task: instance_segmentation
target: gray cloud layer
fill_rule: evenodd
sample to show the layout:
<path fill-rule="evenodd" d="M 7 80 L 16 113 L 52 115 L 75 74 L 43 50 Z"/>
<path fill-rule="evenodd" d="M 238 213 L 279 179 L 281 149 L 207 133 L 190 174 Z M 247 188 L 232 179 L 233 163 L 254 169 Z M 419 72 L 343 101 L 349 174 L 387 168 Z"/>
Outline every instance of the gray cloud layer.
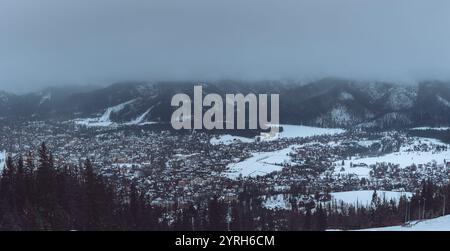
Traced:
<path fill-rule="evenodd" d="M 202 80 L 221 78 L 255 79 L 295 78 L 333 76 L 366 79 L 397 80 L 405 81 L 421 78 L 450 78 L 450 1 L 446 0 L 280 0 L 108 0 L 1 0 L 0 5 L 0 89 L 21 90 L 31 87 L 64 84 L 87 84 L 126 80 L 144 80 L 179 79 Z"/>

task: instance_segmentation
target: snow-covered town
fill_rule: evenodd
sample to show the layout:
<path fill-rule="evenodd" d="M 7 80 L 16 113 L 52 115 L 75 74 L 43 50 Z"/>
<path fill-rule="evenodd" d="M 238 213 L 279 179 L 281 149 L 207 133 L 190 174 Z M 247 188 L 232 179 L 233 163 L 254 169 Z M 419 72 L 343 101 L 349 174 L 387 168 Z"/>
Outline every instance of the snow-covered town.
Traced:
<path fill-rule="evenodd" d="M 450 171 L 450 145 L 436 139 L 413 136 L 409 131 L 389 131 L 369 132 L 362 129 L 333 129 L 304 126 L 282 125 L 283 131 L 271 138 L 233 136 L 229 134 L 215 134 L 193 131 L 186 133 L 152 129 L 152 125 L 112 125 L 108 123 L 93 125 L 81 124 L 77 121 L 44 121 L 40 122 L 25 122 L 20 126 L 13 127 L 5 126 L 0 129 L 0 149 L 5 149 L 0 156 L 2 169 L 7 155 L 16 160 L 19 156 L 36 155 L 38 147 L 43 141 L 52 153 L 56 164 L 78 166 L 88 158 L 99 174 L 123 186 L 135 184 L 144 191 L 149 204 L 168 209 L 168 216 L 173 208 L 185 208 L 205 201 L 213 196 L 226 203 L 236 202 L 248 187 L 252 188 L 252 196 L 261 201 L 263 207 L 272 212 L 299 210 L 307 210 L 322 203 L 336 205 L 371 206 L 374 191 L 383 200 L 398 202 L 402 199 L 408 200 L 422 189 L 423 181 L 430 181 L 435 185 L 445 185 L 449 183 Z"/>

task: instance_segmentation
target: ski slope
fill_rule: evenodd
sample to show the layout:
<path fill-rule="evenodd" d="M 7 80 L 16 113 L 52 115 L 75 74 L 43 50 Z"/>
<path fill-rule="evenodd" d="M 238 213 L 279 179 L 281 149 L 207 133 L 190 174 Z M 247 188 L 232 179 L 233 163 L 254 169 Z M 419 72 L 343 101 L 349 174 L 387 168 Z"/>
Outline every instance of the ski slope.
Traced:
<path fill-rule="evenodd" d="M 122 110 L 128 105 L 134 102 L 137 99 L 133 99 L 115 106 L 107 108 L 106 110 L 101 117 L 94 118 L 76 119 L 75 122 L 76 124 L 81 125 L 88 127 L 105 127 L 110 126 L 114 124 L 115 123 L 111 121 L 111 114 L 114 113 L 120 112 Z"/>
<path fill-rule="evenodd" d="M 154 106 L 151 106 L 150 108 L 138 117 L 135 119 L 127 123 L 124 124 L 127 125 L 144 125 L 151 124 L 155 124 L 158 122 L 146 122 L 145 119 L 149 113 L 153 110 Z"/>

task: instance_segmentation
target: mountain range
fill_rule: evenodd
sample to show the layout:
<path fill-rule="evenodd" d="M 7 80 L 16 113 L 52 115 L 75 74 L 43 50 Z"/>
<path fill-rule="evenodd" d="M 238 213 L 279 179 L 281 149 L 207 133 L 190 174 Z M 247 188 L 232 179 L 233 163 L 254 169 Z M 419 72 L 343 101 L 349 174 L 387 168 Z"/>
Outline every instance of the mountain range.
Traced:
<path fill-rule="evenodd" d="M 280 122 L 286 124 L 299 124 L 326 127 L 360 127 L 384 129 L 389 128 L 403 128 L 415 126 L 450 126 L 450 82 L 434 81 L 426 81 L 409 85 L 384 82 L 364 82 L 333 78 L 326 78 L 306 83 L 290 81 L 264 81 L 252 82 L 230 81 L 216 81 L 203 84 L 203 94 L 216 93 L 221 95 L 241 93 L 245 95 L 249 93 L 262 94 L 280 94 Z M 21 95 L 0 91 L 0 118 L 7 121 L 22 120 L 42 120 L 49 119 L 70 120 L 88 118 L 94 122 L 122 123 L 127 124 L 143 124 L 151 122 L 169 122 L 174 108 L 170 104 L 172 96 L 178 93 L 186 93 L 193 98 L 193 86 L 199 83 L 187 82 L 123 82 L 100 88 L 85 90 L 74 88 L 48 88 L 41 91 Z"/>

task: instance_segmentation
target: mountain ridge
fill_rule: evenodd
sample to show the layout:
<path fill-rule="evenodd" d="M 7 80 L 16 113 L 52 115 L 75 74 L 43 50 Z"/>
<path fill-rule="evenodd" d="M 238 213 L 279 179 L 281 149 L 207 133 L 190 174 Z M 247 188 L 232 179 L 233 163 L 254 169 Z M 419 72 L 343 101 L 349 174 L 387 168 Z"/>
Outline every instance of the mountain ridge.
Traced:
<path fill-rule="evenodd" d="M 325 127 L 370 127 L 383 129 L 388 128 L 400 128 L 414 126 L 433 126 L 450 125 L 450 83 L 439 81 L 424 81 L 412 86 L 386 82 L 363 82 L 334 78 L 325 78 L 307 83 L 274 81 L 245 82 L 239 81 L 214 81 L 203 84 L 203 94 L 216 93 L 220 95 L 241 93 L 245 95 L 249 93 L 262 94 L 280 94 L 280 122 L 288 124 L 300 124 Z M 101 116 L 107 109 L 134 99 L 118 111 L 112 112 L 109 117 L 113 122 L 124 123 L 138 119 L 143 122 L 169 122 L 172 113 L 175 108 L 170 106 L 171 97 L 178 93 L 186 93 L 193 98 L 193 86 L 199 83 L 191 81 L 172 82 L 122 82 L 91 90 L 81 91 L 48 88 L 44 91 L 19 95 L 0 91 L 0 117 L 10 120 L 19 119 L 33 119 L 31 120 L 89 118 Z"/>

